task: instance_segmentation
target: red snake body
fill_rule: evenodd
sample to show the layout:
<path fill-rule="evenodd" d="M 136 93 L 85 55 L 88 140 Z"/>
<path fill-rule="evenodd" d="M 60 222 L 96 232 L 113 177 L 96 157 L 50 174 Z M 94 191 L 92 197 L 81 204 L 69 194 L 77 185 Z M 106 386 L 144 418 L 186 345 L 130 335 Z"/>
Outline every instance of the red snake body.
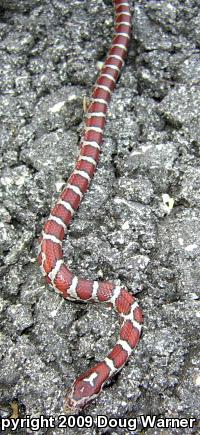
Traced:
<path fill-rule="evenodd" d="M 76 162 L 75 167 L 65 187 L 45 224 L 40 241 L 40 249 L 38 260 L 46 280 L 53 288 L 65 298 L 72 301 L 101 302 L 111 304 L 120 316 L 122 322 L 118 341 L 105 359 L 79 376 L 74 382 L 65 398 L 65 412 L 75 412 L 83 407 L 100 393 L 105 382 L 123 367 L 139 340 L 141 332 L 141 325 L 143 321 L 142 311 L 133 295 L 128 292 L 126 288 L 119 286 L 107 281 L 101 282 L 83 279 L 73 275 L 63 260 L 62 244 L 66 227 L 71 223 L 74 213 L 79 207 L 83 194 L 87 191 L 92 177 L 95 171 L 99 156 L 108 105 L 126 55 L 131 32 L 131 16 L 128 1 L 117 0 L 113 1 L 115 9 L 115 35 L 103 66 L 92 91 L 91 102 L 88 108 L 80 148 L 80 154 Z"/>

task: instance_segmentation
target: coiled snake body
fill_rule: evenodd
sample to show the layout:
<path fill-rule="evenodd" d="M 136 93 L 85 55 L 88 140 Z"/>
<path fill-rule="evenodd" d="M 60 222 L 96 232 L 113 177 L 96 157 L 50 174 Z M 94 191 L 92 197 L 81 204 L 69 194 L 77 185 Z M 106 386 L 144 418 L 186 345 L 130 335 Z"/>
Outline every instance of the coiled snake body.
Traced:
<path fill-rule="evenodd" d="M 109 354 L 101 361 L 81 375 L 76 379 L 65 397 L 65 412 L 75 412 L 82 408 L 100 393 L 105 382 L 123 367 L 139 340 L 141 332 L 141 325 L 143 321 L 142 311 L 133 295 L 129 293 L 125 287 L 119 286 L 107 281 L 101 282 L 83 279 L 73 275 L 63 260 L 62 244 L 66 227 L 71 223 L 74 213 L 78 209 L 83 195 L 88 188 L 99 158 L 100 150 L 108 105 L 126 55 L 131 32 L 131 16 L 128 1 L 114 0 L 115 14 L 115 34 L 104 64 L 93 88 L 90 104 L 88 108 L 80 148 L 80 154 L 76 162 L 75 167 L 65 187 L 44 226 L 40 242 L 40 249 L 38 260 L 43 274 L 47 282 L 59 293 L 65 298 L 73 301 L 96 302 L 104 302 L 112 305 L 119 315 L 122 321 L 120 331 L 119 339 Z"/>

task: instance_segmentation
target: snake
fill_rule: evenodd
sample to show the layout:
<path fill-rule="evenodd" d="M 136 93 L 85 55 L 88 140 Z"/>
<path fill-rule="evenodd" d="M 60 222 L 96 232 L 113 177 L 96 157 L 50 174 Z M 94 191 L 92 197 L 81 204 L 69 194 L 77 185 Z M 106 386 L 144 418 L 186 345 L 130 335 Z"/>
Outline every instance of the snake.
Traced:
<path fill-rule="evenodd" d="M 118 340 L 112 349 L 104 359 L 78 376 L 63 396 L 65 414 L 79 412 L 100 394 L 105 383 L 121 369 L 127 361 L 140 338 L 143 321 L 143 312 L 136 299 L 125 286 L 115 284 L 109 281 L 92 280 L 80 278 L 71 272 L 64 260 L 62 245 L 66 230 L 72 221 L 74 213 L 78 208 L 83 197 L 89 186 L 96 169 L 100 154 L 100 145 L 102 144 L 106 115 L 111 97 L 125 60 L 131 35 L 131 15 L 129 1 L 113 0 L 115 16 L 114 33 L 111 45 L 93 88 L 85 116 L 83 132 L 80 142 L 80 152 L 75 163 L 74 169 L 51 211 L 49 216 L 44 225 L 42 233 L 39 239 L 39 246 L 38 261 L 46 282 L 58 293 L 70 301 L 77 301 L 108 304 L 118 313 L 120 320 L 120 330 Z"/>

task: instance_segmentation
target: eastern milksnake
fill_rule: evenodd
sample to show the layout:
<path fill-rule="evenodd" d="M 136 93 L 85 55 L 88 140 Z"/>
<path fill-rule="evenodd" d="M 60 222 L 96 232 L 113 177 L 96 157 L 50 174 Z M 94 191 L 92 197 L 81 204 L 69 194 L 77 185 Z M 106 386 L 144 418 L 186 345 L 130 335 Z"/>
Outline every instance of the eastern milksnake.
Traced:
<path fill-rule="evenodd" d="M 131 353 L 139 341 L 143 319 L 142 311 L 133 295 L 128 292 L 126 288 L 119 286 L 107 281 L 101 282 L 81 279 L 71 273 L 63 259 L 62 244 L 67 226 L 71 223 L 74 212 L 78 209 L 83 195 L 87 190 L 96 168 L 99 157 L 105 123 L 105 119 L 110 99 L 125 59 L 131 32 L 131 16 L 128 1 L 114 0 L 115 14 L 115 34 L 104 64 L 93 88 L 90 104 L 87 111 L 83 134 L 80 145 L 80 154 L 76 162 L 75 167 L 65 187 L 45 224 L 40 240 L 40 251 L 38 256 L 39 264 L 47 282 L 63 297 L 72 301 L 97 302 L 110 303 L 120 316 L 122 322 L 118 341 L 106 358 L 82 374 L 76 379 L 65 397 L 65 412 L 76 412 L 82 408 L 100 393 L 105 382 L 120 370 L 128 359 Z"/>

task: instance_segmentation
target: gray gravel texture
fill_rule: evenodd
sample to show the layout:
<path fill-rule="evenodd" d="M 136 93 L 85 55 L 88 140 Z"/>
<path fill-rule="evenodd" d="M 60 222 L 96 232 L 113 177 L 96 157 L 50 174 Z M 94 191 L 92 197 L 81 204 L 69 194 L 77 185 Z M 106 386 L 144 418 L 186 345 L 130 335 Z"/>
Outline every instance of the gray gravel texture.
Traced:
<path fill-rule="evenodd" d="M 98 277 L 123 283 L 137 296 L 144 310 L 145 320 L 142 339 L 126 366 L 107 386 L 97 401 L 91 404 L 81 415 L 138 418 L 138 430 L 105 428 L 77 429 L 22 430 L 17 433 L 58 434 L 139 434 L 144 433 L 139 421 L 140 414 L 164 417 L 197 418 L 195 427 L 184 429 L 147 429 L 144 434 L 199 434 L 200 386 L 199 356 L 200 224 L 199 216 L 200 200 L 200 131 L 199 127 L 200 105 L 200 9 L 198 0 L 181 0 L 147 1 L 130 1 L 133 11 L 133 34 L 127 61 L 110 104 L 100 164 L 91 186 L 66 236 L 64 250 L 68 264 L 79 275 L 94 279 Z M 59 191 L 71 172 L 79 150 L 79 140 L 83 126 L 82 97 L 89 96 L 97 74 L 97 62 L 103 60 L 111 41 L 113 26 L 113 9 L 111 0 L 0 0 L 0 41 L 1 195 L 0 251 L 1 255 L 1 294 L 0 298 L 1 324 L 0 407 L 2 417 L 10 416 L 10 407 L 14 400 L 18 401 L 20 415 L 35 417 L 63 414 L 62 403 L 64 392 L 78 374 L 104 357 L 115 342 L 118 334 L 118 320 L 116 314 L 106 307 L 67 302 L 45 285 L 36 260 L 37 238 Z"/>

